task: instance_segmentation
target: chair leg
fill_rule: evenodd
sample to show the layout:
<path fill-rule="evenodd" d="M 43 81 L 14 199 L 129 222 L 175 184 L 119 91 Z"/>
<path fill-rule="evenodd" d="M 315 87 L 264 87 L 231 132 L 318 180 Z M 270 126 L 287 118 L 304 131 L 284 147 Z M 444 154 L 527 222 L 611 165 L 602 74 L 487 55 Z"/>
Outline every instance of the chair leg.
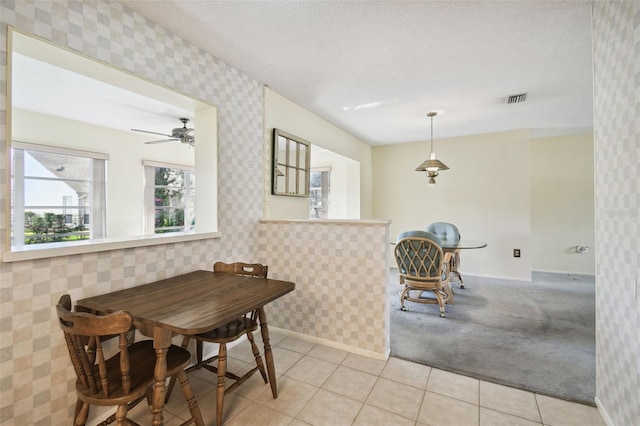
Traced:
<path fill-rule="evenodd" d="M 82 408 L 84 404 L 82 400 L 78 399 L 77 399 L 75 408 L 74 413 L 74 425 L 76 424 L 75 420 L 78 419 L 78 415 Z"/>
<path fill-rule="evenodd" d="M 127 404 L 122 404 L 117 407 L 116 413 L 116 417 L 115 422 L 117 426 L 124 426 L 128 423 L 127 420 L 126 415 L 127 417 L 128 408 Z"/>
<path fill-rule="evenodd" d="M 87 420 L 89 412 L 90 404 L 87 403 L 80 400 L 78 400 L 76 404 L 75 415 L 75 426 L 84 426 Z"/>
<path fill-rule="evenodd" d="M 143 400 L 146 399 L 149 409 L 153 408 L 152 407 L 153 391 L 151 387 L 150 390 L 144 395 L 136 400 L 130 402 L 126 404 L 127 406 L 127 413 L 131 411 L 135 407 Z M 98 426 L 107 426 L 117 420 L 118 412 L 117 410 L 116 412 L 97 425 Z M 135 424 L 129 419 L 125 417 L 125 424 L 129 425 L 130 424 Z"/>
<path fill-rule="evenodd" d="M 438 290 L 434 290 L 433 292 L 435 295 L 437 299 L 440 311 L 440 317 L 444 318 L 446 317 L 445 308 L 445 302 L 443 294 Z"/>
<path fill-rule="evenodd" d="M 404 306 L 406 294 L 409 292 L 409 288 L 407 287 L 405 287 L 400 294 L 400 298 L 401 308 L 402 311 L 406 311 L 407 310 L 405 306 Z"/>
<path fill-rule="evenodd" d="M 177 375 L 183 393 L 191 414 L 192 419 L 197 426 L 200 426 L 204 424 L 201 413 L 192 389 L 185 372 L 181 370 Z"/>
<path fill-rule="evenodd" d="M 145 397 L 147 402 L 148 407 L 151 409 L 153 404 L 153 388 L 150 388 Z M 167 399 L 168 401 L 168 398 Z M 166 402 L 165 403 L 166 405 Z"/>
<path fill-rule="evenodd" d="M 461 289 L 465 289 L 463 279 L 461 275 L 458 271 L 452 271 L 451 274 L 456 276 L 460 284 L 459 285 Z"/>
<path fill-rule="evenodd" d="M 196 343 L 196 347 L 197 361 L 196 368 L 200 368 L 203 362 L 203 341 L 197 339 Z"/>
<path fill-rule="evenodd" d="M 224 387 L 227 359 L 227 352 L 226 343 L 219 343 L 219 354 L 217 371 L 218 377 L 216 397 L 216 426 L 222 426 L 223 408 L 224 397 L 225 391 Z"/>
<path fill-rule="evenodd" d="M 166 391 L 165 398 L 165 404 L 169 402 L 170 397 L 176 382 L 177 377 L 175 375 L 170 378 L 170 379 L 168 387 Z M 190 341 L 190 337 L 188 336 L 184 336 L 181 346 L 183 348 L 187 349 Z"/>
<path fill-rule="evenodd" d="M 255 342 L 253 334 L 251 331 L 247 331 L 247 337 L 251 345 L 251 348 L 255 358 L 256 364 L 261 374 L 265 384 L 269 383 L 268 382 L 267 374 L 258 348 Z"/>
<path fill-rule="evenodd" d="M 449 282 L 443 286 L 444 293 L 445 292 L 447 296 L 446 300 L 444 301 L 448 304 L 455 304 L 454 299 L 454 295 L 453 290 Z"/>

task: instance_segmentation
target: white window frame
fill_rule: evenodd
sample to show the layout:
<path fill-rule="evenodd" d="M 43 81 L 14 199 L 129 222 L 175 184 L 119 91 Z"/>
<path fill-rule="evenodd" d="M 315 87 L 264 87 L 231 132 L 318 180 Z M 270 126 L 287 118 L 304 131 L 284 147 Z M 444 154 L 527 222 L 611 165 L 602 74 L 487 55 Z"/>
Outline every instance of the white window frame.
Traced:
<path fill-rule="evenodd" d="M 323 167 L 312 167 L 310 170 L 310 179 L 311 181 L 311 176 L 314 172 L 323 173 L 327 173 L 328 178 L 325 186 L 325 181 L 323 180 L 320 192 L 322 194 L 322 198 L 327 201 L 322 205 L 321 210 L 325 212 L 325 217 L 321 217 L 321 219 L 325 219 L 329 218 L 330 202 L 330 197 L 331 167 L 327 166 Z M 310 212 L 309 215 L 310 219 L 318 219 L 313 217 L 312 213 L 312 209 L 314 208 L 313 202 L 315 197 L 314 190 L 310 184 L 309 193 L 309 208 Z"/>
<path fill-rule="evenodd" d="M 91 160 L 89 204 L 90 208 L 91 222 L 89 239 L 98 239 L 106 237 L 106 178 L 107 162 L 109 158 L 108 154 L 64 148 L 16 141 L 12 141 L 11 147 L 12 151 L 12 173 L 11 177 L 13 184 L 13 201 L 11 205 L 13 218 L 12 229 L 12 247 L 20 248 L 25 246 L 24 232 L 25 228 L 24 218 L 26 209 L 25 202 L 25 179 L 30 177 L 25 176 L 24 163 L 24 151 L 31 151 L 87 158 Z M 64 209 L 64 205 L 58 206 L 37 206 Z M 74 244 L 74 241 L 65 241 L 57 244 Z"/>
<path fill-rule="evenodd" d="M 163 168 L 176 169 L 195 176 L 195 167 L 191 166 L 146 160 L 142 160 L 144 168 L 144 198 L 145 202 L 144 227 L 146 234 L 156 234 L 155 219 L 155 213 L 156 209 L 155 200 L 155 176 L 156 168 Z M 176 229 L 170 232 L 189 232 L 194 230 L 195 224 L 191 223 L 193 219 L 188 203 L 189 203 L 191 190 L 195 189 L 190 186 L 191 180 L 185 176 L 184 183 L 183 209 L 184 211 L 184 226 L 180 229 Z M 195 205 L 194 207 L 194 215 L 195 213 Z"/>

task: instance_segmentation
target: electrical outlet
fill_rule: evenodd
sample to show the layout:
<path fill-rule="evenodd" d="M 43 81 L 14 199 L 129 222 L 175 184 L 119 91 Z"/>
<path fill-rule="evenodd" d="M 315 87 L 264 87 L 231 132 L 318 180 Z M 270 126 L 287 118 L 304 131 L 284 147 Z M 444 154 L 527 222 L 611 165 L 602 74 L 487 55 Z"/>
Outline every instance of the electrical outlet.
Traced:
<path fill-rule="evenodd" d="M 513 249 L 513 255 L 515 258 L 519 258 L 520 256 L 520 249 Z"/>

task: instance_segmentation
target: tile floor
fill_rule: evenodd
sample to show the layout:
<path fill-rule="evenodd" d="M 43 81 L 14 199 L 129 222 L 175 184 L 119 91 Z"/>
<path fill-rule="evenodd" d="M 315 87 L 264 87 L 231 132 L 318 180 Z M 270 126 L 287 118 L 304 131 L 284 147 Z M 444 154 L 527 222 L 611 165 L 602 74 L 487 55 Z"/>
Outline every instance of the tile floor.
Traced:
<path fill-rule="evenodd" d="M 269 385 L 264 383 L 258 373 L 225 397 L 224 422 L 226 426 L 255 425 L 328 425 L 332 426 L 347 425 L 508 426 L 533 426 L 537 425 L 570 426 L 605 425 L 596 408 L 553 398 L 483 381 L 395 358 L 383 361 L 361 356 L 272 332 L 271 340 L 278 377 L 278 399 L 272 399 Z M 215 424 L 215 375 L 207 370 L 197 370 L 188 375 L 207 425 Z M 181 393 L 177 385 L 165 410 L 165 425 L 178 426 L 189 415 Z M 247 341 L 229 349 L 229 371 L 238 372 L 252 367 L 253 359 Z M 145 404 L 140 404 L 131 416 L 142 424 L 149 420 Z"/>

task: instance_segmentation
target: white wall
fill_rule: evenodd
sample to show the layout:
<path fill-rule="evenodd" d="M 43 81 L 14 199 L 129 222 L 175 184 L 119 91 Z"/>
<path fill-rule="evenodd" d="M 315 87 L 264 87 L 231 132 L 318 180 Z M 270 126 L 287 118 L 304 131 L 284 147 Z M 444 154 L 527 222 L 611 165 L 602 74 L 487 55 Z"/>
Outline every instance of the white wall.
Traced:
<path fill-rule="evenodd" d="M 372 217 L 372 174 L 371 147 L 332 124 L 265 87 L 264 91 L 265 162 L 265 189 L 264 218 L 308 219 L 308 198 L 271 195 L 271 156 L 272 134 L 273 128 L 278 128 L 308 141 L 315 146 L 324 148 L 355 161 L 359 162 L 359 184 L 357 188 L 345 186 L 344 191 L 349 193 L 348 198 L 358 197 L 359 216 L 355 214 L 352 202 L 347 209 L 351 218 L 367 219 Z M 316 165 L 312 157 L 312 165 Z M 335 184 L 340 184 L 336 179 Z"/>
<path fill-rule="evenodd" d="M 435 140 L 435 149 L 438 158 L 451 168 L 439 174 L 436 187 L 428 187 L 424 173 L 416 172 L 415 168 L 428 156 L 428 141 L 378 147 L 373 148 L 374 174 L 373 183 L 376 193 L 373 210 L 375 218 L 391 220 L 390 237 L 393 241 L 398 233 L 411 229 L 423 229 L 430 223 L 438 221 L 450 222 L 457 225 L 464 238 L 485 240 L 489 245 L 484 249 L 464 251 L 461 256 L 461 272 L 480 275 L 505 277 L 527 280 L 531 279 L 531 221 L 529 143 L 528 131 L 523 130 Z M 521 258 L 514 258 L 512 253 L 515 248 L 521 249 Z"/>
<path fill-rule="evenodd" d="M 196 200 L 195 207 L 197 232 L 210 232 L 218 229 L 218 204 L 218 193 L 217 189 L 219 184 L 218 167 L 219 156 L 218 151 L 218 110 L 214 107 L 206 107 L 196 110 L 194 124 L 198 123 L 196 134 L 197 143 L 193 154 L 196 170 Z"/>
<path fill-rule="evenodd" d="M 534 270 L 557 272 L 595 274 L 595 234 L 594 211 L 594 175 L 593 134 L 582 134 L 550 138 L 531 139 L 531 179 L 532 257 Z M 576 245 L 589 246 L 589 252 L 581 254 L 576 252 Z"/>
<path fill-rule="evenodd" d="M 154 139 L 153 135 L 146 135 L 125 131 L 121 131 L 27 111 L 14 109 L 12 117 L 12 134 L 13 140 L 109 154 L 110 159 L 107 165 L 107 237 L 113 238 L 142 235 L 144 206 L 143 175 L 142 159 L 193 166 L 195 150 L 179 143 L 167 143 L 146 145 L 145 141 Z"/>
<path fill-rule="evenodd" d="M 312 168 L 330 168 L 330 182 L 328 219 L 360 219 L 360 200 L 359 196 L 360 176 L 360 163 L 325 149 L 312 146 L 311 159 L 311 164 Z"/>

